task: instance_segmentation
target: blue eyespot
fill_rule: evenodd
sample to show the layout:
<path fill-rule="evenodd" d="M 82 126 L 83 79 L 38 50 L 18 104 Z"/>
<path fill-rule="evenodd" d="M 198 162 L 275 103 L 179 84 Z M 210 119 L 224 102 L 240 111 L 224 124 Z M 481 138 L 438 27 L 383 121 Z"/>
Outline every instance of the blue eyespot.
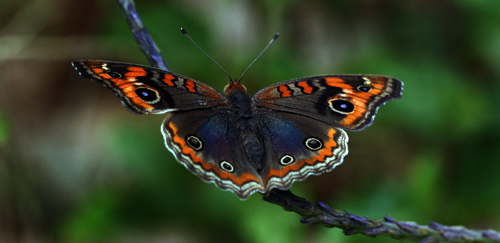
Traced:
<path fill-rule="evenodd" d="M 107 74 L 113 78 L 118 78 L 122 77 L 122 75 L 116 72 L 115 72 L 109 71 L 111 72 L 106 72 L 106 74 Z"/>
<path fill-rule="evenodd" d="M 361 85 L 357 87 L 358 91 L 365 92 L 369 92 L 372 88 L 370 86 L 366 85 Z"/>
<path fill-rule="evenodd" d="M 329 100 L 329 105 L 332 110 L 339 113 L 346 114 L 353 112 L 355 108 L 355 105 L 349 101 L 348 100 L 340 99 L 331 99 L 333 100 Z"/>
<path fill-rule="evenodd" d="M 159 96 L 157 92 L 151 89 L 147 88 L 138 88 L 134 91 L 137 96 L 144 101 L 149 103 L 151 102 L 155 102 L 159 101 Z"/>

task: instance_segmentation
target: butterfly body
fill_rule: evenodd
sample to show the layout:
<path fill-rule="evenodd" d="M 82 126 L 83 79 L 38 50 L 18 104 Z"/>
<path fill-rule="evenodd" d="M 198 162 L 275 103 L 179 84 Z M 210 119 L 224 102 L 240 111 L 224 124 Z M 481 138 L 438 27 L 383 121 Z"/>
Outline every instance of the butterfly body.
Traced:
<path fill-rule="evenodd" d="M 214 182 L 220 189 L 230 190 L 244 200 L 256 192 L 266 193 L 273 188 L 286 189 L 295 181 L 302 180 L 311 175 L 317 175 L 330 171 L 340 164 L 348 151 L 347 146 L 348 137 L 344 130 L 360 130 L 371 124 L 378 108 L 388 101 L 401 96 L 403 86 L 401 81 L 385 76 L 363 75 L 327 75 L 310 77 L 282 82 L 263 89 L 252 95 L 247 94 L 245 87 L 238 81 L 231 80 L 224 90 L 225 95 L 202 83 L 181 75 L 145 66 L 107 61 L 83 60 L 72 63 L 82 76 L 96 81 L 113 90 L 131 112 L 142 114 L 156 114 L 167 113 L 161 129 L 167 147 L 181 164 L 207 182 Z"/>

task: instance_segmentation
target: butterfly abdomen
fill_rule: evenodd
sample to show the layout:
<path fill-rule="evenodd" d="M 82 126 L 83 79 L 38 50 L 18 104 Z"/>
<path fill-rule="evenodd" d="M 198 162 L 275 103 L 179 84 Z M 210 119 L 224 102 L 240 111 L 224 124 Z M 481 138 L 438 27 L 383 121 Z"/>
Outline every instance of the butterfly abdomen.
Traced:
<path fill-rule="evenodd" d="M 254 118 L 251 99 L 244 89 L 232 89 L 227 95 L 233 109 L 234 119 L 236 131 L 240 138 L 241 144 L 248 158 L 256 169 L 258 171 L 262 170 L 264 161 L 264 148 L 260 137 L 259 130 Z"/>
<path fill-rule="evenodd" d="M 264 149 L 262 141 L 259 138 L 258 127 L 252 119 L 247 121 L 243 121 L 238 124 L 237 129 L 240 135 L 243 147 L 249 160 L 253 162 L 253 164 L 257 171 L 261 171 L 263 167 L 264 153 Z"/>

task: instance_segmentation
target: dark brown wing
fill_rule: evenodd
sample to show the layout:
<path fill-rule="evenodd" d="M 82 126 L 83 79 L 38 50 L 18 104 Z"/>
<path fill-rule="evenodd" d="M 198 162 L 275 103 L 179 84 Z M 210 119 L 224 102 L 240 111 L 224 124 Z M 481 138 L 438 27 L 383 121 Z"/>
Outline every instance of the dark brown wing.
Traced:
<path fill-rule="evenodd" d="M 345 128 L 351 130 L 360 130 L 371 124 L 378 109 L 380 107 L 389 100 L 400 98 L 402 94 L 403 83 L 396 79 L 384 76 L 366 75 L 327 75 L 303 78 L 287 81 L 270 86 L 259 91 L 252 96 L 253 101 L 257 107 L 265 108 L 298 114 L 322 121 L 333 126 Z"/>
<path fill-rule="evenodd" d="M 108 61 L 86 60 L 72 62 L 72 65 L 79 71 L 81 76 L 100 83 L 109 88 L 121 99 L 124 106 L 134 113 L 151 114 L 160 114 L 175 110 L 188 110 L 227 105 L 227 99 L 219 92 L 205 84 L 187 77 L 181 75 L 150 67 L 132 64 Z"/>

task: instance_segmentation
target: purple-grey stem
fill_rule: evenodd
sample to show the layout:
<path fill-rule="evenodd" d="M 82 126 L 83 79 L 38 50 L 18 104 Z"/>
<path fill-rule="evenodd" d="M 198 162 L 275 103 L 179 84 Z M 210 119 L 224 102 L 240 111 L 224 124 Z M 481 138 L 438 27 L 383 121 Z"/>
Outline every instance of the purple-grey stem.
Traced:
<path fill-rule="evenodd" d="M 131 0 L 116 0 L 119 7 L 126 19 L 141 50 L 145 55 L 152 66 L 158 68 L 168 71 L 169 70 L 162 57 L 161 56 L 159 48 L 156 45 L 146 29 L 144 27 L 135 7 L 135 3 Z"/>

